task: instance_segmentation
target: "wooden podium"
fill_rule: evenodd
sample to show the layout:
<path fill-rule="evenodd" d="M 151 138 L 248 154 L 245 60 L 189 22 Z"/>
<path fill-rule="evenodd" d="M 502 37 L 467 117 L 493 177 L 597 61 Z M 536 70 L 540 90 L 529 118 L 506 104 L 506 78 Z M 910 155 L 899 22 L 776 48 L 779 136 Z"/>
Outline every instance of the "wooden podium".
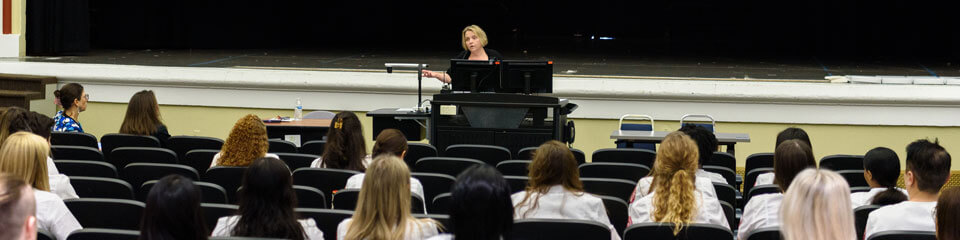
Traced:
<path fill-rule="evenodd" d="M 31 100 L 42 99 L 46 98 L 46 85 L 57 83 L 57 78 L 50 76 L 20 75 L 18 74 L 0 74 L 0 107 L 9 107 L 14 106 L 23 108 L 29 110 Z"/>

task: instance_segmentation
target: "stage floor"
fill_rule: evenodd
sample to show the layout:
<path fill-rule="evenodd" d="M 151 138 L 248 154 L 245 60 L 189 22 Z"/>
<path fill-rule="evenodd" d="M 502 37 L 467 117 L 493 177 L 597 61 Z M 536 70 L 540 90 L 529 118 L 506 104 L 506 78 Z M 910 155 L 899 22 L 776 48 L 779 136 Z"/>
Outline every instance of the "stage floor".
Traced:
<path fill-rule="evenodd" d="M 821 59 L 814 57 L 797 57 L 772 59 L 715 57 L 642 56 L 619 54 L 563 53 L 545 53 L 534 56 L 504 51 L 508 59 L 534 59 L 555 61 L 554 72 L 560 76 L 582 77 L 611 76 L 620 77 L 693 79 L 823 81 L 825 76 L 851 75 L 956 76 L 960 76 L 960 64 L 946 61 L 930 60 L 878 60 L 860 61 Z M 34 62 L 85 63 L 131 65 L 193 67 L 216 67 L 302 69 L 384 70 L 383 63 L 430 63 L 429 70 L 446 70 L 449 65 L 449 59 L 459 52 L 452 51 L 413 52 L 409 51 L 367 50 L 265 49 L 217 50 L 167 50 L 161 49 L 127 50 L 100 49 L 91 51 L 87 56 L 28 57 L 23 60 Z"/>

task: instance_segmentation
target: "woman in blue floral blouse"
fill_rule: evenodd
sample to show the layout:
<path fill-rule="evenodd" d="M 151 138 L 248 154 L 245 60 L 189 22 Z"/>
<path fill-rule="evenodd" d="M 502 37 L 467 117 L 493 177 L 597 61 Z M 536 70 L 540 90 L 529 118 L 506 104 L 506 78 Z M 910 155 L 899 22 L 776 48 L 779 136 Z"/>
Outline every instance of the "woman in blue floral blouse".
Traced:
<path fill-rule="evenodd" d="M 53 91 L 59 106 L 62 106 L 63 110 L 57 112 L 54 118 L 55 123 L 53 127 L 53 131 L 60 132 L 84 132 L 79 122 L 78 121 L 80 112 L 85 111 L 90 96 L 86 93 L 81 85 L 76 83 L 70 83 L 65 85 L 59 90 Z"/>

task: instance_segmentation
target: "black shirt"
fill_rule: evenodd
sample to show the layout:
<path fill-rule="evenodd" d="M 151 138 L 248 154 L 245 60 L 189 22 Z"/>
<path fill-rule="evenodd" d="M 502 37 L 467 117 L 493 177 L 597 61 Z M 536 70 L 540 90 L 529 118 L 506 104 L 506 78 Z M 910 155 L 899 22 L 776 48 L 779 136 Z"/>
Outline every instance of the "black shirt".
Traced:
<path fill-rule="evenodd" d="M 484 48 L 483 48 L 485 52 L 488 57 L 488 60 L 493 60 L 497 61 L 499 60 L 503 60 L 503 56 L 497 51 L 492 49 Z M 471 56 L 471 52 L 467 50 L 464 50 L 455 57 L 452 59 L 467 59 Z M 478 91 L 485 92 L 492 92 L 496 90 L 492 88 L 487 88 L 485 89 L 481 89 Z M 448 68 L 446 72 L 449 73 L 450 69 Z M 453 79 L 451 80 L 455 81 L 457 80 Z"/>

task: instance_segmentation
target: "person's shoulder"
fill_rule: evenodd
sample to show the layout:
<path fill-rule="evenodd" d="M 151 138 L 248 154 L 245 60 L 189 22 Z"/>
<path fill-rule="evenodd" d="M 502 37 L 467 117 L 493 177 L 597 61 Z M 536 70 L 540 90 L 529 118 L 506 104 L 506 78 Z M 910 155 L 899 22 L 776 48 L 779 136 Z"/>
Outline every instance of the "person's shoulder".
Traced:
<path fill-rule="evenodd" d="M 63 201 L 60 197 L 53 193 L 52 192 L 34 189 L 34 197 L 39 206 L 39 204 L 42 204 L 58 203 L 63 203 Z"/>
<path fill-rule="evenodd" d="M 492 49 L 488 48 L 484 48 L 484 51 L 487 53 L 488 57 L 495 57 L 501 60 L 502 60 L 503 56 L 499 51 Z"/>

